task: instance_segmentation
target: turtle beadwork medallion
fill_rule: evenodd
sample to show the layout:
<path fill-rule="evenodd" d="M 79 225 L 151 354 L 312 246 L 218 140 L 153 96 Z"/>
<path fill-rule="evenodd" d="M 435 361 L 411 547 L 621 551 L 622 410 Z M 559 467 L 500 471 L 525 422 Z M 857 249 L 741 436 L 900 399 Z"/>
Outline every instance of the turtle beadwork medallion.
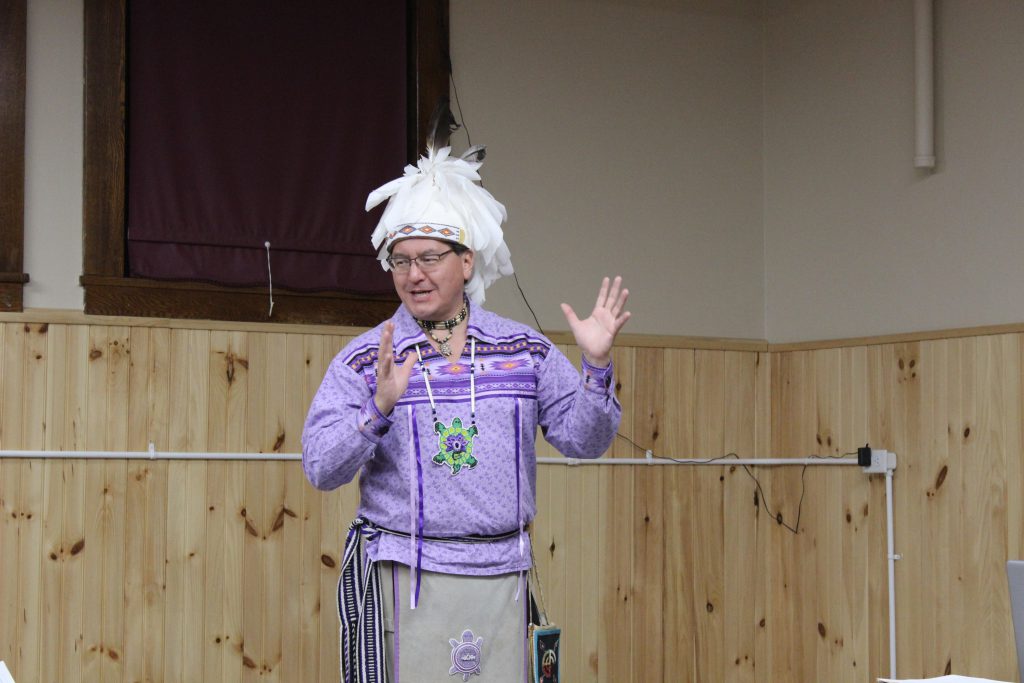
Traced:
<path fill-rule="evenodd" d="M 431 459 L 435 464 L 449 467 L 453 476 L 458 474 L 463 468 L 472 469 L 478 464 L 478 460 L 473 456 L 474 438 L 479 432 L 475 424 L 467 430 L 459 417 L 454 417 L 450 427 L 439 421 L 435 422 L 434 430 L 439 436 L 439 452 Z"/>
<path fill-rule="evenodd" d="M 452 647 L 451 656 L 451 667 L 448 674 L 452 676 L 461 674 L 464 682 L 469 680 L 470 675 L 481 675 L 481 649 L 483 638 L 474 636 L 472 630 L 466 629 L 462 634 L 461 640 L 449 639 L 449 643 Z"/>

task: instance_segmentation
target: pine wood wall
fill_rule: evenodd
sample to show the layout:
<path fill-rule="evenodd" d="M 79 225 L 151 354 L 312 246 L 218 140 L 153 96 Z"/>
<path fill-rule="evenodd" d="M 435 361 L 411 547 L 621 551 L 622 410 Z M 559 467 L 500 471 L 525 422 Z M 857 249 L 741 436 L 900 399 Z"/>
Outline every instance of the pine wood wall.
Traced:
<path fill-rule="evenodd" d="M 333 602 L 343 535 L 357 505 L 354 486 L 324 495 L 305 483 L 299 462 L 175 460 L 0 459 L 0 654 L 19 681 L 337 681 L 337 619 Z M 534 540 L 550 616 L 563 627 L 564 681 L 868 682 L 888 673 L 884 480 L 845 466 L 754 468 L 760 491 L 744 467 L 722 466 L 541 466 Z M 790 351 L 749 344 L 634 339 L 615 353 L 625 436 L 660 455 L 680 457 L 843 455 L 866 442 L 899 453 L 895 483 L 899 665 L 901 675 L 939 675 L 944 670 L 1015 681 L 1003 562 L 1022 553 L 1021 336 L 1010 334 Z M 350 337 L 313 328 L 233 328 L 230 324 L 102 319 L 29 313 L 0 317 L 0 449 L 145 451 L 151 440 L 159 451 L 296 453 L 306 408 L 332 356 Z M 644 452 L 619 438 L 609 457 L 642 457 Z"/>

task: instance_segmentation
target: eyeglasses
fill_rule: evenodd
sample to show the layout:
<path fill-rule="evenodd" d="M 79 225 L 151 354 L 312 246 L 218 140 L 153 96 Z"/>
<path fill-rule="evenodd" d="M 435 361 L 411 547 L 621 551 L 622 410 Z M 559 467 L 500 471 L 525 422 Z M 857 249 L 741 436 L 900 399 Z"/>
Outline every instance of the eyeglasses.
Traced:
<path fill-rule="evenodd" d="M 437 267 L 443 257 L 455 251 L 451 249 L 440 253 L 429 253 L 420 255 L 412 258 L 402 256 L 390 257 L 386 260 L 392 270 L 398 273 L 404 274 L 409 272 L 412 264 L 415 263 L 421 271 L 429 271 Z"/>

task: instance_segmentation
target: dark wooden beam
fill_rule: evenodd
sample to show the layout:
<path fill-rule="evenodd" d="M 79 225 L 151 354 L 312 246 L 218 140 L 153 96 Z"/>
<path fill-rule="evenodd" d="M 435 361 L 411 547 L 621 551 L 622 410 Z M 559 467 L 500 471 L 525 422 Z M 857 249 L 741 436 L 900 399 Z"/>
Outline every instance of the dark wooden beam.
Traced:
<path fill-rule="evenodd" d="M 25 116 L 27 5 L 26 0 L 6 0 L 0 3 L 0 311 L 21 311 L 23 307 L 23 286 L 29 277 L 22 272 L 24 267 L 24 196 L 25 174 Z"/>

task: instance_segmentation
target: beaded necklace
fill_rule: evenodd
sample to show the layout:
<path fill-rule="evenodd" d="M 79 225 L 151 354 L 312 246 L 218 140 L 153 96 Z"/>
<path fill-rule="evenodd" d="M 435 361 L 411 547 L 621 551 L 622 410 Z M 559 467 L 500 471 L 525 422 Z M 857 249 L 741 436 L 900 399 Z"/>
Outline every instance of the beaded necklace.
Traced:
<path fill-rule="evenodd" d="M 452 354 L 452 350 L 449 342 L 452 338 L 454 334 L 453 329 L 463 321 L 465 320 L 468 314 L 468 308 L 465 303 L 458 315 L 454 318 L 443 321 L 434 321 L 415 319 L 417 323 L 438 346 L 441 353 L 447 360 Z M 443 327 L 448 331 L 448 335 L 443 339 L 438 339 L 433 333 L 433 329 L 438 329 Z"/>
<path fill-rule="evenodd" d="M 434 432 L 439 435 L 439 451 L 431 460 L 438 465 L 446 465 L 451 468 L 453 477 L 464 468 L 472 469 L 478 463 L 473 454 L 473 441 L 479 432 L 476 421 L 475 408 L 475 337 L 470 337 L 470 402 L 471 412 L 470 419 L 471 425 L 467 430 L 464 426 L 460 417 L 454 417 L 450 426 L 446 425 L 438 418 L 435 400 L 430 381 L 430 371 L 423 359 L 420 344 L 416 344 L 416 352 L 431 408 Z"/>

